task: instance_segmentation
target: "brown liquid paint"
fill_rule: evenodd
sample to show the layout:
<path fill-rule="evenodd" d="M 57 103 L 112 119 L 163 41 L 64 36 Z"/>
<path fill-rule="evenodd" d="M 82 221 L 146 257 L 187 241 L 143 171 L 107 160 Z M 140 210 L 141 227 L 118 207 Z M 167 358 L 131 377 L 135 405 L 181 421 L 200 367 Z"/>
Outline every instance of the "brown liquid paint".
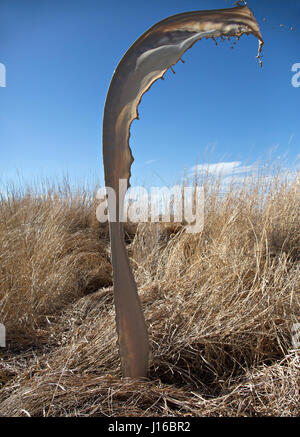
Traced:
<path fill-rule="evenodd" d="M 129 144 L 131 122 L 138 117 L 138 106 L 144 93 L 149 90 L 152 84 L 157 80 L 163 77 L 167 70 L 177 63 L 185 52 L 196 42 L 203 38 L 229 38 L 233 36 L 238 38 L 244 34 L 252 34 L 257 37 L 259 41 L 258 58 L 261 64 L 260 58 L 263 41 L 258 24 L 250 9 L 246 5 L 228 9 L 188 12 L 169 17 L 156 24 L 143 34 L 129 49 L 123 57 L 114 73 L 108 92 L 104 110 L 103 129 L 103 156 L 106 187 L 114 188 L 116 195 L 116 203 L 117 222 L 110 222 L 110 232 L 116 318 L 120 357 L 123 376 L 135 378 L 147 377 L 149 356 L 149 343 L 147 329 L 142 309 L 124 241 L 123 232 L 123 225 L 119 218 L 119 212 L 123 211 L 125 193 L 119 193 L 119 180 L 124 178 L 127 182 L 127 189 L 130 185 L 131 167 L 133 158 Z"/>

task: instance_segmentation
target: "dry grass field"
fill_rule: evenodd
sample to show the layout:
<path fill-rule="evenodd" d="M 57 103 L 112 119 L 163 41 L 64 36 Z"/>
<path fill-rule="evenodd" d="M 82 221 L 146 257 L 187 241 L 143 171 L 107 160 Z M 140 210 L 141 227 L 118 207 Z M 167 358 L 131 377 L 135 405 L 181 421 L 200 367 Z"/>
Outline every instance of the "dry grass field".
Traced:
<path fill-rule="evenodd" d="M 126 224 L 126 241 L 149 331 L 151 352 L 149 379 L 139 382 L 121 378 L 116 340 L 108 226 L 97 221 L 95 213 L 97 201 L 82 190 L 75 193 L 65 184 L 57 188 L 45 185 L 37 196 L 34 187 L 28 187 L 22 191 L 11 187 L 2 192 L 0 200 L 0 322 L 7 327 L 7 348 L 0 348 L 0 416 L 289 416 L 298 416 L 300 412 L 300 368 L 299 351 L 292 344 L 292 326 L 300 321 L 300 200 L 299 183 L 284 180 L 280 173 L 269 179 L 261 174 L 246 177 L 239 187 L 232 185 L 221 196 L 222 180 L 207 174 L 193 181 L 205 187 L 205 225 L 202 233 L 189 235 L 181 224 Z"/>

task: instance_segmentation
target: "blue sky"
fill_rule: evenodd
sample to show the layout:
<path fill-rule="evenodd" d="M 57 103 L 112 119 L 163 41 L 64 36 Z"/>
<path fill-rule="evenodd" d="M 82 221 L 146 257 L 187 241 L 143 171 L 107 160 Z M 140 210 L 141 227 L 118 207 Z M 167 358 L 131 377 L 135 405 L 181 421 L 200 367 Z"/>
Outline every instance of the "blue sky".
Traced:
<path fill-rule="evenodd" d="M 0 62 L 6 66 L 6 87 L 0 87 L 0 181 L 16 179 L 17 171 L 27 181 L 42 177 L 56 179 L 66 174 L 79 184 L 103 179 L 102 150 L 102 116 L 106 94 L 114 70 L 126 50 L 146 29 L 165 17 L 185 11 L 231 7 L 233 2 L 224 0 L 154 0 L 150 2 L 111 0 L 0 0 Z M 140 120 L 133 123 L 130 143 L 135 159 L 132 169 L 132 184 L 170 185 L 177 182 L 197 164 L 226 162 L 225 170 L 232 168 L 247 168 L 259 159 L 265 159 L 272 150 L 273 160 L 287 154 L 286 164 L 294 170 L 299 164 L 296 159 L 300 152 L 300 129 L 299 116 L 300 88 L 292 87 L 292 66 L 300 61 L 300 0 L 249 0 L 248 5 L 256 15 L 265 41 L 262 70 L 256 59 L 258 43 L 253 36 L 243 36 L 232 51 L 229 41 L 217 45 L 211 40 L 200 41 L 184 55 L 185 64 L 179 63 L 175 66 L 176 75 L 167 72 L 165 81 L 157 81 L 143 98 L 139 108 Z"/>

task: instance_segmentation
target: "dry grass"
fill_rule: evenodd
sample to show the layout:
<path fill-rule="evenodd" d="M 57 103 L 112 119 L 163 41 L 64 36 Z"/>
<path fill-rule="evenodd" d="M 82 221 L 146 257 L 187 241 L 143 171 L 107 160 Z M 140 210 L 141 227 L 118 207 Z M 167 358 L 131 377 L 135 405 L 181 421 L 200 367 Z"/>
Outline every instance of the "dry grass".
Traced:
<path fill-rule="evenodd" d="M 84 192 L 72 193 L 67 185 L 59 189 L 47 187 L 39 197 L 30 189 L 22 193 L 12 189 L 1 198 L 0 206 L 0 320 L 7 328 L 7 348 L 0 348 L 0 416 L 185 416 L 267 416 L 272 415 L 297 416 L 300 412 L 300 375 L 299 350 L 293 349 L 291 334 L 293 324 L 300 321 L 300 211 L 299 184 L 282 180 L 280 174 L 271 178 L 254 175 L 237 188 L 233 186 L 221 196 L 222 180 L 205 176 L 194 182 L 206 187 L 205 224 L 202 234 L 186 234 L 184 225 L 164 224 L 144 224 L 126 227 L 128 247 L 149 329 L 152 352 L 149 379 L 139 382 L 121 378 L 116 340 L 108 231 L 107 225 L 98 223 L 95 217 L 96 201 Z"/>

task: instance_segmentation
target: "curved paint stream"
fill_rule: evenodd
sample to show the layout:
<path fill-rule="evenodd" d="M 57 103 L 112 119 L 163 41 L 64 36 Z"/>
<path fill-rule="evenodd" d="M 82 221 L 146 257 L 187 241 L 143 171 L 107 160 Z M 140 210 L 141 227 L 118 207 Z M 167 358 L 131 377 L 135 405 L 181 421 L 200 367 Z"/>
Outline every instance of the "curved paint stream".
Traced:
<path fill-rule="evenodd" d="M 113 75 L 105 103 L 103 126 L 103 156 L 106 187 L 112 187 L 116 194 L 116 222 L 112 218 L 114 214 L 114 205 L 108 203 L 110 223 L 110 233 L 114 289 L 114 298 L 120 357 L 123 376 L 135 378 L 147 376 L 149 356 L 149 343 L 147 329 L 136 286 L 124 241 L 122 220 L 120 216 L 124 208 L 124 199 L 129 183 L 133 158 L 129 144 L 131 122 L 138 117 L 138 106 L 143 95 L 156 80 L 163 77 L 167 70 L 177 63 L 181 57 L 194 43 L 203 38 L 229 37 L 234 36 L 238 38 L 243 34 L 252 34 L 259 39 L 259 59 L 263 41 L 258 24 L 250 9 L 246 6 L 238 6 L 234 8 L 189 12 L 171 16 L 156 24 L 143 34 L 129 49 L 123 57 Z M 125 180 L 125 189 L 119 189 L 119 180 Z"/>

